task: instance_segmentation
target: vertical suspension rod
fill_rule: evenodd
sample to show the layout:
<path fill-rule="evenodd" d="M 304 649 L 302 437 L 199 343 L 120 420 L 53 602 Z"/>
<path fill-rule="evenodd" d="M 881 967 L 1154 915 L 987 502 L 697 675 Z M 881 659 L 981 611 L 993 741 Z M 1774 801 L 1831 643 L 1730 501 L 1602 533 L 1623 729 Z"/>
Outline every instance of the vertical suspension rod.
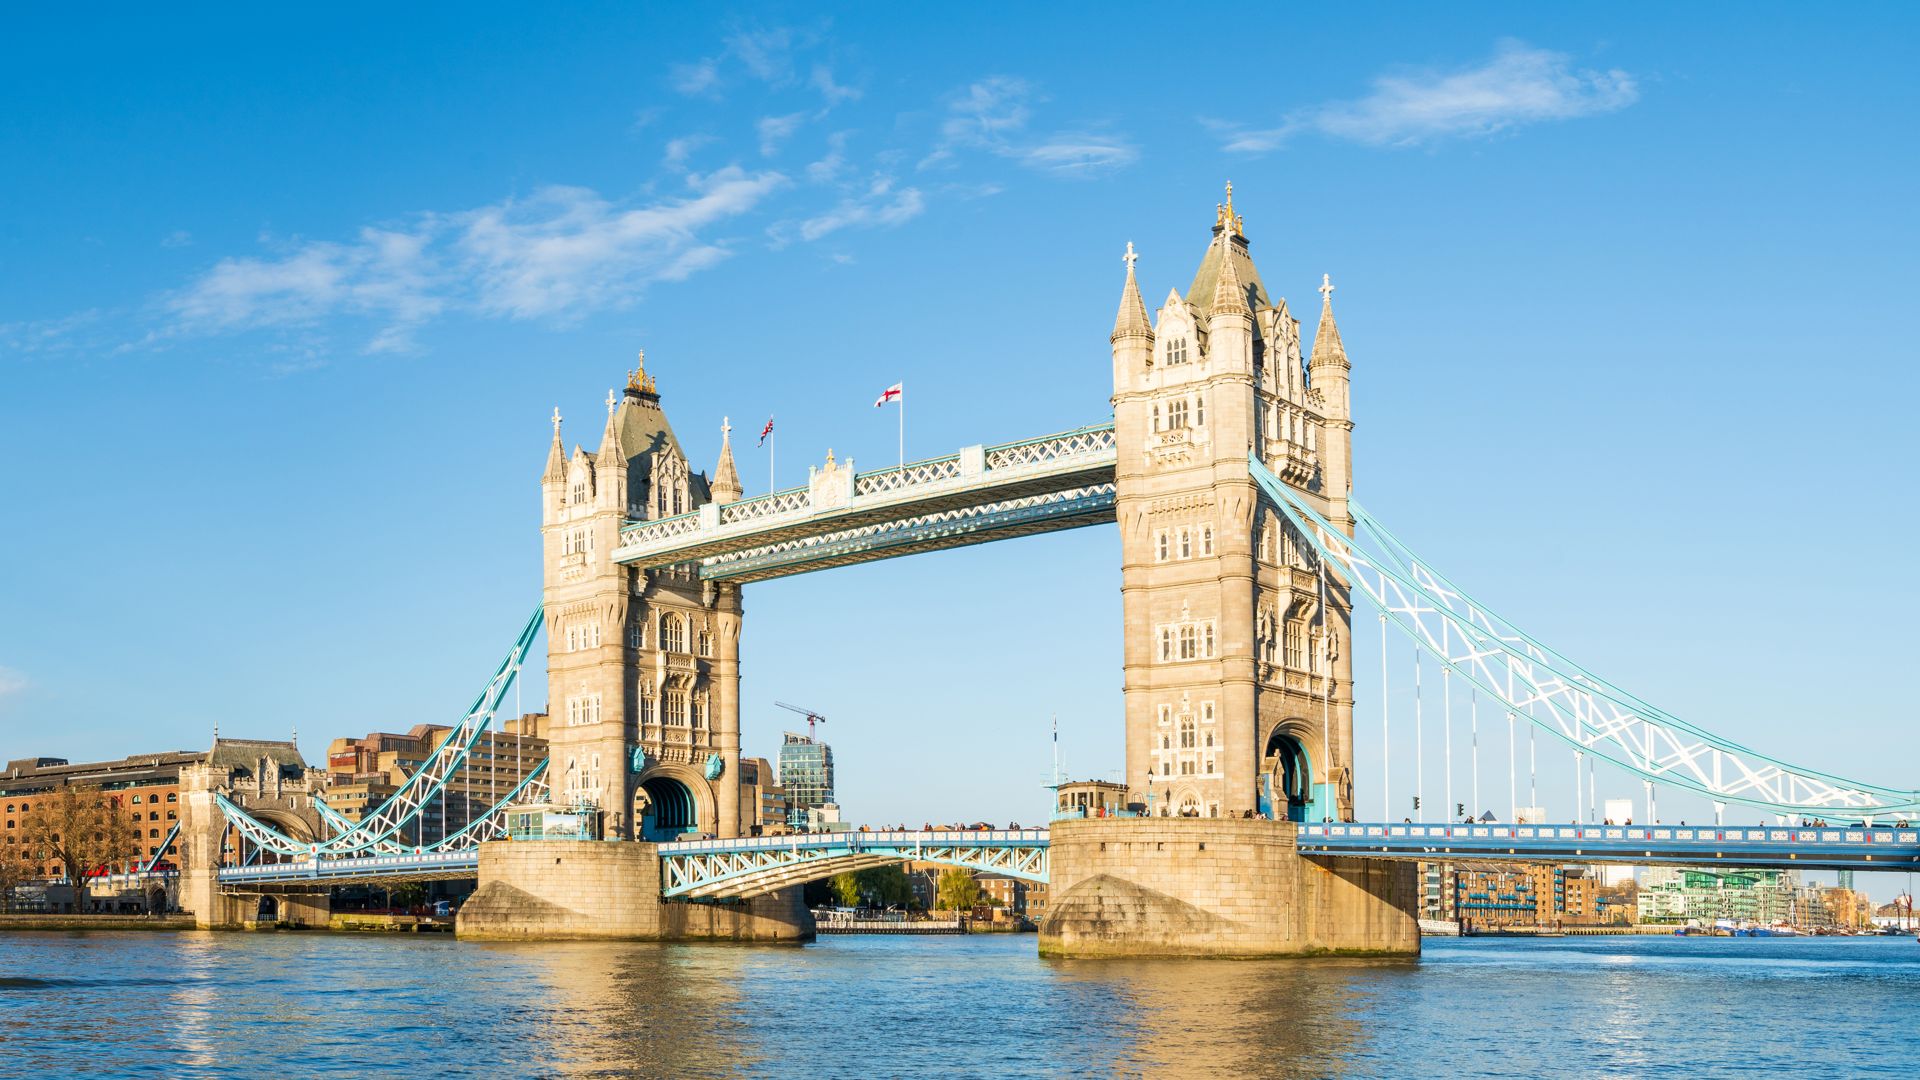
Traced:
<path fill-rule="evenodd" d="M 1421 688 L 1421 650 L 1417 642 L 1414 650 L 1415 668 L 1415 702 L 1416 758 L 1415 812 L 1417 820 L 1425 822 L 1424 777 L 1424 735 Z"/>
<path fill-rule="evenodd" d="M 1382 823 L 1390 822 L 1391 815 L 1390 798 L 1390 740 L 1388 694 L 1387 623 L 1386 615 L 1382 613 L 1379 617 L 1381 636 L 1381 704 L 1383 737 L 1382 750 Z"/>

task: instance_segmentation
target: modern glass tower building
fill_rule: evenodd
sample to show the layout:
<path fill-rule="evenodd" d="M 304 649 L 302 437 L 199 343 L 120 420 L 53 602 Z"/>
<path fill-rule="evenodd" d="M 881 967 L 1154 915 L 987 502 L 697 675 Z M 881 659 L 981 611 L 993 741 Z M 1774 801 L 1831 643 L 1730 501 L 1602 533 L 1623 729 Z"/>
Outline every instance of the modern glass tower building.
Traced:
<path fill-rule="evenodd" d="M 835 802 L 833 760 L 830 746 L 809 736 L 786 731 L 778 755 L 778 770 L 780 785 L 787 790 L 791 808 L 790 813 L 797 823 L 806 821 L 806 811 Z"/>

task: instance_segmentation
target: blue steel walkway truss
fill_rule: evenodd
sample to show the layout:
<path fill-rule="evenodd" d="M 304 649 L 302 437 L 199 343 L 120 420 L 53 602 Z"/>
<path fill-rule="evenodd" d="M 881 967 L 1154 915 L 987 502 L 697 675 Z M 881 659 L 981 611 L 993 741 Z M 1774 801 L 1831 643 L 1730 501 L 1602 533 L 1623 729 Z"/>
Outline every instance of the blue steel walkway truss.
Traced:
<path fill-rule="evenodd" d="M 1300 853 L 1440 861 L 1474 861 L 1713 865 L 1744 869 L 1774 868 L 1912 871 L 1920 868 L 1920 829 L 1895 827 L 1849 828 L 1564 825 L 1317 823 L 1299 826 L 1297 841 Z"/>
<path fill-rule="evenodd" d="M 663 896 L 708 899 L 750 898 L 813 880 L 895 862 L 932 862 L 1037 882 L 1047 882 L 1049 831 L 1044 829 L 1019 830 L 958 830 L 851 832 L 665 843 L 661 845 Z"/>

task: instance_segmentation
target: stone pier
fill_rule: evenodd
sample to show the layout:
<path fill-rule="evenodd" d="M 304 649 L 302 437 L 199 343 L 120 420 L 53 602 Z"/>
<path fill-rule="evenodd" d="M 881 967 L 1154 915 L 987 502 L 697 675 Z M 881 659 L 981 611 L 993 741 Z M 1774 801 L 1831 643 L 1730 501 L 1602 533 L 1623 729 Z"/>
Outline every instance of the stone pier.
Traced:
<path fill-rule="evenodd" d="M 1292 823 L 1254 819 L 1186 818 L 1115 819 L 1054 822 L 1051 834 L 1051 900 L 1040 930 L 1039 951 L 1053 957 L 1191 957 L 1418 956 L 1416 872 L 1412 863 L 1300 856 Z"/>
<path fill-rule="evenodd" d="M 700 903 L 662 899 L 660 862 L 655 843 L 607 841 L 516 841 L 481 844 L 478 889 L 459 910 L 455 929 L 459 938 L 482 940 L 560 940 L 605 939 L 681 941 L 720 940 L 767 943 L 799 943 L 813 940 L 814 924 L 797 887 L 745 901 Z"/>

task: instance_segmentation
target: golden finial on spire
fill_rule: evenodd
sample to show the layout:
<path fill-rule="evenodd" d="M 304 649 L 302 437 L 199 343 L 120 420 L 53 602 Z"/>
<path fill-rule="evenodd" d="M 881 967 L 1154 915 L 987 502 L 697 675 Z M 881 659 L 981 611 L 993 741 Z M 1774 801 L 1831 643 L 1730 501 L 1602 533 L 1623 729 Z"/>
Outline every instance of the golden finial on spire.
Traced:
<path fill-rule="evenodd" d="M 1232 200 L 1233 186 L 1230 180 L 1225 185 L 1226 200 L 1224 204 L 1216 204 L 1216 227 L 1227 235 L 1237 235 L 1244 238 L 1244 219 L 1235 213 Z"/>
<path fill-rule="evenodd" d="M 631 372 L 628 382 L 628 389 L 641 393 L 650 394 L 657 394 L 657 387 L 653 378 L 644 372 L 644 349 L 638 350 L 636 368 Z"/>

